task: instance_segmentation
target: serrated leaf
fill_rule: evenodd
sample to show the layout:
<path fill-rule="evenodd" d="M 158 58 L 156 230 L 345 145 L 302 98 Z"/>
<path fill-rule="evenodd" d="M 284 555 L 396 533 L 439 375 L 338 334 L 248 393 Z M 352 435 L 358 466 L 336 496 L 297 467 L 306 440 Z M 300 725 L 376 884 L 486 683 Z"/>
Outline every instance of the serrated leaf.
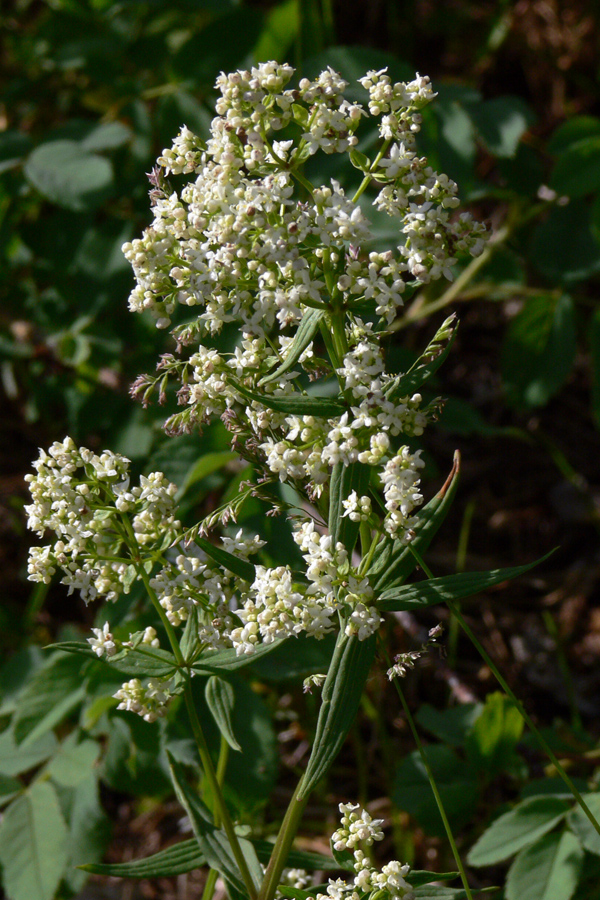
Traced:
<path fill-rule="evenodd" d="M 67 829 L 54 788 L 48 781 L 37 781 L 5 811 L 0 828 L 0 862 L 3 868 L 3 877 L 5 889 L 12 900 L 52 900 L 61 878 L 67 861 Z"/>
<path fill-rule="evenodd" d="M 338 542 L 343 543 L 350 558 L 358 535 L 360 526 L 360 522 L 354 522 L 347 516 L 343 516 L 344 510 L 343 503 L 354 490 L 360 496 L 367 494 L 370 480 L 371 470 L 369 466 L 357 462 L 347 465 L 340 462 L 334 465 L 330 481 L 330 486 L 328 526 L 333 546 Z"/>
<path fill-rule="evenodd" d="M 457 334 L 458 322 L 454 314 L 447 318 L 428 345 L 424 353 L 420 356 L 406 373 L 395 377 L 384 387 L 384 394 L 387 398 L 392 400 L 411 395 L 420 389 L 441 366 L 449 354 Z"/>
<path fill-rule="evenodd" d="M 337 755 L 355 718 L 368 674 L 375 655 L 375 634 L 363 641 L 359 641 L 356 635 L 348 637 L 342 630 L 338 636 L 335 650 L 322 691 L 322 701 L 312 750 L 298 795 L 300 799 L 307 796 L 327 771 Z"/>
<path fill-rule="evenodd" d="M 253 564 L 222 549 L 214 545 L 204 538 L 199 537 L 193 542 L 201 549 L 212 559 L 229 571 L 251 584 L 255 579 L 255 568 Z"/>
<path fill-rule="evenodd" d="M 285 358 L 275 371 L 262 379 L 258 385 L 262 386 L 274 381 L 293 368 L 304 351 L 312 341 L 319 330 L 320 324 L 324 314 L 323 310 L 311 309 L 304 313 L 293 339 L 287 350 Z"/>
<path fill-rule="evenodd" d="M 83 212 L 94 208 L 99 205 L 108 197 L 113 184 L 113 169 L 109 160 L 85 150 L 78 142 L 70 140 L 59 140 L 42 144 L 32 152 L 25 163 L 24 172 L 29 182 L 45 197 L 58 205 L 76 212 Z"/>
<path fill-rule="evenodd" d="M 235 693 L 231 684 L 218 676 L 211 676 L 207 681 L 205 691 L 206 700 L 209 708 L 222 736 L 233 750 L 240 752 L 242 749 L 233 732 L 232 717 L 235 700 Z"/>
<path fill-rule="evenodd" d="M 100 754 L 100 746 L 95 740 L 85 740 L 81 741 L 79 733 L 75 731 L 64 740 L 60 747 L 59 751 L 53 758 L 47 768 L 48 773 L 56 783 L 65 787 L 74 787 L 88 778 Z"/>
<path fill-rule="evenodd" d="M 317 397 L 301 394 L 297 392 L 281 396 L 277 395 L 265 395 L 257 393 L 234 381 L 234 388 L 249 400 L 260 403 L 264 407 L 290 415 L 311 416 L 326 418 L 332 418 L 340 416 L 348 409 L 347 404 L 339 399 L 327 397 Z"/>
<path fill-rule="evenodd" d="M 245 896 L 246 890 L 227 838 L 224 832 L 214 826 L 209 811 L 188 784 L 181 764 L 167 751 L 173 783 L 177 797 L 189 816 L 193 831 L 199 846 L 209 866 L 219 872 L 226 882 L 238 894 Z M 257 860 L 257 869 L 251 866 L 251 872 L 257 888 L 263 875 Z M 244 851 L 244 856 L 247 860 L 249 853 L 247 845 L 254 851 L 250 842 L 240 838 L 240 845 Z"/>
<path fill-rule="evenodd" d="M 52 731 L 50 731 L 43 735 L 38 741 L 24 745 L 17 745 L 15 741 L 12 726 L 0 734 L 0 773 L 7 776 L 13 776 L 31 770 L 54 754 L 58 743 Z"/>
<path fill-rule="evenodd" d="M 82 683 L 81 662 L 72 656 L 55 656 L 43 668 L 36 673 L 21 694 L 14 721 L 14 732 L 15 740 L 20 743 L 27 739 L 28 743 L 36 741 L 40 736 L 49 731 L 56 725 L 82 701 L 85 693 Z"/>
<path fill-rule="evenodd" d="M 420 608 L 460 599 L 476 594 L 504 581 L 518 577 L 543 562 L 551 554 L 545 556 L 529 564 L 484 572 L 462 573 L 432 579 L 384 591 L 380 596 L 377 603 L 379 609 L 394 611 Z"/>
<path fill-rule="evenodd" d="M 373 562 L 368 573 L 370 583 L 377 593 L 401 585 L 417 566 L 416 559 L 407 546 L 400 541 L 385 534 L 380 541 L 376 549 Z M 431 501 L 416 514 L 415 537 L 412 542 L 413 547 L 422 555 L 426 550 L 446 517 L 454 498 L 457 489 L 460 466 L 460 454 L 455 451 L 453 467 L 444 485 Z"/>
<path fill-rule="evenodd" d="M 563 799 L 547 796 L 539 796 L 524 800 L 508 812 L 496 819 L 473 846 L 467 857 L 470 865 L 477 867 L 492 865 L 507 859 L 524 848 L 532 844 L 539 838 L 554 828 L 566 815 L 569 809 L 569 803 Z"/>
<path fill-rule="evenodd" d="M 582 809 L 577 805 L 569 812 L 568 821 L 570 827 L 582 844 L 589 852 L 600 855 L 600 837 Z M 600 794 L 589 794 L 583 794 L 583 798 L 590 811 L 596 820 L 600 823 Z"/>
<path fill-rule="evenodd" d="M 544 835 L 531 846 L 521 851 L 514 860 L 508 872 L 506 884 L 506 900 L 570 900 L 575 892 L 583 866 L 584 852 L 577 838 L 569 830 Z"/>

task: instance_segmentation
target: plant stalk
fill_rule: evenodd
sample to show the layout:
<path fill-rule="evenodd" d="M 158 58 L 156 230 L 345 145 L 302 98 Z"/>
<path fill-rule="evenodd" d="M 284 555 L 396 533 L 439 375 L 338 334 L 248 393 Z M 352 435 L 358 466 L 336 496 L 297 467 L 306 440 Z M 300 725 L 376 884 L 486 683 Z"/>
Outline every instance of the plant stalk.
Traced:
<path fill-rule="evenodd" d="M 300 819 L 303 813 L 308 797 L 297 799 L 302 783 L 302 777 L 293 794 L 273 849 L 263 882 L 256 900 L 273 900 L 294 839 L 296 834 Z"/>

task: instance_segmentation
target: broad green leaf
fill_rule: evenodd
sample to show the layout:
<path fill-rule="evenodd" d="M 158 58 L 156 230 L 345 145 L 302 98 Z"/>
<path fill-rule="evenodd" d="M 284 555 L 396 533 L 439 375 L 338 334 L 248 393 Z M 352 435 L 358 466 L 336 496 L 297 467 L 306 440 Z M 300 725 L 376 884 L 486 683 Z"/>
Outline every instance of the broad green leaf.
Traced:
<path fill-rule="evenodd" d="M 417 561 L 408 547 L 400 541 L 385 535 L 378 544 L 368 575 L 370 583 L 376 592 L 392 589 L 403 582 L 417 566 Z M 444 520 L 452 503 L 457 489 L 461 455 L 455 452 L 453 467 L 444 485 L 431 501 L 417 513 L 414 538 L 412 544 L 422 556 Z"/>
<path fill-rule="evenodd" d="M 166 757 L 161 751 L 161 728 L 155 723 L 147 723 L 141 717 L 125 712 L 118 712 L 111 717 L 107 743 L 100 768 L 101 777 L 116 791 L 145 797 L 165 795 L 171 788 Z"/>
<path fill-rule="evenodd" d="M 483 703 L 471 703 L 463 704 L 443 710 L 439 710 L 426 703 L 419 707 L 415 717 L 420 725 L 437 738 L 452 746 L 458 747 L 463 746 L 468 733 L 483 710 Z"/>
<path fill-rule="evenodd" d="M 235 891 L 243 896 L 247 892 L 227 838 L 224 832 L 214 826 L 210 813 L 199 798 L 196 792 L 188 785 L 183 768 L 167 751 L 175 792 L 179 801 L 188 814 L 199 847 L 210 867 L 216 870 Z M 256 886 L 260 884 L 262 873 L 256 858 L 257 869 Z M 248 841 L 240 840 L 240 845 L 244 843 L 249 845 Z"/>
<path fill-rule="evenodd" d="M 14 739 L 21 744 L 26 738 L 28 743 L 35 742 L 39 737 L 53 728 L 82 701 L 85 693 L 82 681 L 82 662 L 77 657 L 57 655 L 50 659 L 44 667 L 36 673 L 21 694 L 14 721 Z"/>
<path fill-rule="evenodd" d="M 442 324 L 424 352 L 405 374 L 397 376 L 385 386 L 384 393 L 386 397 L 393 400 L 406 396 L 410 396 L 422 386 L 437 370 L 443 363 L 447 357 L 455 340 L 458 324 L 455 313 Z"/>
<path fill-rule="evenodd" d="M 349 517 L 344 515 L 343 501 L 347 499 L 354 490 L 359 497 L 368 493 L 371 471 L 369 466 L 357 462 L 350 465 L 336 463 L 333 468 L 330 483 L 329 510 L 328 525 L 333 547 L 338 542 L 343 543 L 350 559 L 359 531 L 360 523 L 351 521 Z"/>
<path fill-rule="evenodd" d="M 64 878 L 72 891 L 79 893 L 87 879 L 86 875 L 76 867 L 86 863 L 94 863 L 102 859 L 110 840 L 112 830 L 111 823 L 103 809 L 100 801 L 98 781 L 94 774 L 90 774 L 87 779 L 78 784 L 72 794 L 71 807 L 68 819 L 69 832 L 68 847 L 68 866 Z"/>
<path fill-rule="evenodd" d="M 511 700 L 499 692 L 493 692 L 486 697 L 484 709 L 473 725 L 467 737 L 466 746 L 468 758 L 476 770 L 483 770 L 491 775 L 501 771 L 510 757 L 522 735 L 524 722 L 520 713 Z"/>
<path fill-rule="evenodd" d="M 209 708 L 222 736 L 233 750 L 240 752 L 242 749 L 233 732 L 232 717 L 235 701 L 235 694 L 232 685 L 227 681 L 217 676 L 211 676 L 206 683 L 205 694 L 207 703 Z"/>
<path fill-rule="evenodd" d="M 380 610 L 401 610 L 421 608 L 450 601 L 461 599 L 476 594 L 504 581 L 518 577 L 543 562 L 549 555 L 545 556 L 534 562 L 521 566 L 483 572 L 461 573 L 432 579 L 385 591 L 380 595 L 377 605 Z"/>
<path fill-rule="evenodd" d="M 113 121 L 111 122 L 101 122 L 95 125 L 80 142 L 80 146 L 87 151 L 99 151 L 115 149 L 127 143 L 133 136 L 131 129 L 121 121 Z"/>
<path fill-rule="evenodd" d="M 568 284 L 587 278 L 600 270 L 600 247 L 591 230 L 591 207 L 584 199 L 572 201 L 565 206 L 554 205 L 550 210 L 546 219 L 534 228 L 530 245 L 529 258 L 538 271 L 553 283 Z"/>
<path fill-rule="evenodd" d="M 54 754 L 58 743 L 52 731 L 47 732 L 36 742 L 18 746 L 15 741 L 12 726 L 0 734 L 0 773 L 7 776 L 13 776 L 31 770 Z"/>
<path fill-rule="evenodd" d="M 76 212 L 82 212 L 98 207 L 109 195 L 113 185 L 113 169 L 109 160 L 85 150 L 78 142 L 70 140 L 57 140 L 40 145 L 28 157 L 24 169 L 27 179 L 45 197 L 58 205 Z"/>
<path fill-rule="evenodd" d="M 449 746 L 437 745 L 426 746 L 425 751 L 444 805 L 446 813 L 453 828 L 460 828 L 474 816 L 479 796 L 479 787 L 475 772 L 470 771 Z M 445 831 L 423 761 L 417 750 L 399 762 L 395 777 L 392 797 L 398 808 L 409 813 L 430 836 L 443 836 Z"/>
<path fill-rule="evenodd" d="M 338 417 L 347 411 L 347 405 L 343 400 L 327 397 L 316 397 L 296 392 L 280 396 L 274 395 L 259 394 L 234 381 L 234 388 L 250 401 L 258 402 L 264 407 L 290 415 L 313 416 L 328 418 Z"/>
<path fill-rule="evenodd" d="M 535 116 L 532 110 L 520 97 L 512 96 L 502 96 L 466 107 L 481 138 L 492 154 L 501 157 L 511 157 L 515 155 L 520 140 L 525 131 L 535 122 Z"/>
<path fill-rule="evenodd" d="M 528 298 L 522 310 L 511 320 L 503 343 L 501 364 L 504 384 L 509 401 L 518 408 L 530 408 L 544 405 L 564 384 L 573 366 L 576 348 L 575 309 L 572 299 L 566 293 L 558 296 L 554 293 Z"/>
<path fill-rule="evenodd" d="M 355 718 L 368 674 L 375 655 L 375 635 L 360 642 L 355 635 L 348 637 L 342 630 L 339 634 L 334 653 L 322 691 L 322 701 L 311 753 L 298 796 L 301 798 L 307 796 L 327 771 L 337 755 Z"/>
<path fill-rule="evenodd" d="M 288 348 L 285 358 L 275 371 L 264 378 L 259 382 L 260 386 L 264 385 L 276 380 L 282 375 L 291 370 L 307 347 L 318 333 L 321 321 L 324 315 L 324 311 L 320 310 L 310 309 L 304 313 L 303 317 L 298 327 L 294 338 Z"/>
<path fill-rule="evenodd" d="M 562 799 L 551 797 L 534 797 L 525 800 L 495 820 L 474 845 L 468 855 L 468 863 L 475 867 L 489 866 L 507 859 L 524 848 L 532 844 L 539 838 L 554 828 L 565 816 L 569 809 L 569 803 Z"/>
<path fill-rule="evenodd" d="M 582 809 L 577 805 L 569 812 L 568 821 L 570 827 L 585 848 L 592 853 L 600 855 L 600 837 Z M 600 794 L 596 793 L 588 793 L 582 795 L 584 800 L 597 822 L 600 822 Z"/>
<path fill-rule="evenodd" d="M 229 571 L 251 584 L 255 579 L 255 568 L 253 564 L 222 549 L 214 545 L 204 538 L 199 537 L 193 542 L 201 549 L 212 559 Z"/>
<path fill-rule="evenodd" d="M 268 655 L 278 648 L 282 647 L 283 641 L 279 640 L 268 644 L 261 644 L 249 655 L 237 655 L 236 650 L 232 649 L 214 652 L 208 652 L 195 661 L 191 669 L 198 674 L 218 674 L 221 670 L 231 672 L 243 668 Z"/>
<path fill-rule="evenodd" d="M 575 116 L 566 121 L 555 130 L 546 145 L 547 152 L 554 155 L 560 154 L 569 149 L 573 144 L 577 144 L 584 139 L 596 136 L 600 136 L 600 119 L 594 116 L 586 116 Z"/>
<path fill-rule="evenodd" d="M 114 656 L 106 660 L 107 664 L 112 668 L 125 675 L 131 675 L 138 678 L 149 677 L 171 677 L 177 669 L 177 662 L 173 654 L 165 650 L 140 643 L 136 649 L 124 649 Z"/>
<path fill-rule="evenodd" d="M 64 740 L 60 747 L 59 751 L 53 758 L 47 768 L 48 773 L 57 784 L 67 787 L 74 787 L 88 778 L 100 754 L 100 746 L 96 741 L 84 739 L 80 743 L 80 735 L 76 730 Z"/>
<path fill-rule="evenodd" d="M 575 893 L 583 865 L 584 852 L 577 838 L 570 832 L 566 830 L 544 835 L 531 846 L 521 851 L 514 860 L 508 872 L 506 884 L 506 900 L 570 900 Z"/>
<path fill-rule="evenodd" d="M 67 861 L 67 829 L 54 788 L 49 782 L 37 781 L 5 811 L 0 828 L 0 862 L 3 868 L 4 885 L 10 900 L 52 900 L 61 878 Z"/>
<path fill-rule="evenodd" d="M 573 198 L 581 197 L 596 191 L 600 186 L 600 134 L 584 138 L 570 146 L 560 154 L 550 179 L 550 185 L 557 193 L 566 195 Z"/>

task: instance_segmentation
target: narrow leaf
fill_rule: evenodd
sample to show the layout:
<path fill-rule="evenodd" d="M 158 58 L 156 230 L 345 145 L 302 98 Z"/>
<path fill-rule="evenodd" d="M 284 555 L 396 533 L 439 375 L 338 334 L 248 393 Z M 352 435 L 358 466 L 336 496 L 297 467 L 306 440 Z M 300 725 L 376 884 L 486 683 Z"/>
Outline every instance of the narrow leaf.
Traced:
<path fill-rule="evenodd" d="M 204 551 L 209 557 L 234 574 L 251 584 L 255 579 L 255 568 L 253 564 L 222 549 L 214 545 L 204 538 L 199 537 L 194 540 L 198 547 Z"/>
<path fill-rule="evenodd" d="M 37 781 L 6 810 L 0 828 L 0 862 L 3 868 L 4 887 L 11 900 L 52 900 L 65 868 L 67 857 L 67 830 L 55 791 L 49 781 Z"/>
<path fill-rule="evenodd" d="M 458 324 L 455 313 L 442 324 L 428 345 L 424 352 L 407 372 L 392 379 L 385 387 L 384 393 L 387 398 L 392 400 L 411 395 L 420 389 L 425 382 L 432 376 L 443 363 L 447 357 L 455 340 Z"/>
<path fill-rule="evenodd" d="M 377 546 L 373 562 L 368 573 L 369 580 L 376 592 L 392 588 L 403 583 L 417 565 L 416 559 L 407 546 L 398 540 L 384 535 Z M 454 498 L 457 489 L 460 466 L 460 456 L 457 450 L 454 456 L 453 467 L 446 481 L 438 493 L 416 516 L 415 535 L 411 545 L 422 555 L 426 550 L 446 517 Z"/>
<path fill-rule="evenodd" d="M 206 864 L 206 859 L 200 850 L 196 839 L 190 839 L 174 845 L 145 858 L 118 864 L 87 864 L 80 867 L 84 870 L 93 874 L 129 878 L 152 878 L 176 876 L 200 868 Z"/>
<path fill-rule="evenodd" d="M 216 452 L 204 454 L 188 472 L 183 483 L 178 492 L 178 497 L 183 496 L 188 489 L 194 484 L 233 461 L 239 459 L 238 454 L 232 451 L 219 451 Z"/>
<path fill-rule="evenodd" d="M 234 388 L 249 400 L 260 403 L 264 407 L 290 415 L 308 415 L 329 418 L 340 416 L 347 411 L 347 404 L 339 399 L 326 397 L 317 397 L 296 393 L 280 396 L 259 394 L 234 381 Z"/>
<path fill-rule="evenodd" d="M 533 843 L 540 837 L 553 829 L 565 816 L 569 809 L 569 803 L 558 798 L 541 796 L 527 799 L 494 821 L 478 840 L 468 855 L 468 863 L 475 867 L 491 865 L 504 860 Z"/>
<path fill-rule="evenodd" d="M 219 671 L 236 671 L 269 654 L 283 643 L 280 639 L 268 644 L 260 644 L 251 654 L 237 655 L 235 649 L 231 649 L 203 654 L 192 666 L 193 671 L 199 674 L 219 674 Z"/>
<path fill-rule="evenodd" d="M 421 608 L 467 597 L 485 590 L 490 587 L 523 574 L 544 561 L 551 554 L 547 554 L 538 560 L 528 564 L 485 572 L 462 573 L 428 580 L 385 591 L 381 594 L 378 603 L 378 609 L 394 611 Z"/>
<path fill-rule="evenodd" d="M 422 870 L 411 870 L 406 877 L 406 881 L 414 887 L 418 887 L 429 884 L 433 882 L 455 879 L 459 877 L 459 872 L 451 872 L 439 873 Z"/>
<path fill-rule="evenodd" d="M 515 859 L 509 870 L 506 885 L 506 900 L 570 900 L 575 892 L 583 866 L 584 851 L 576 837 L 569 831 L 547 833 L 531 846 L 521 851 Z"/>
<path fill-rule="evenodd" d="M 140 644 L 136 649 L 130 650 L 126 649 L 106 661 L 110 667 L 125 675 L 132 675 L 138 677 L 170 677 L 177 669 L 177 662 L 173 654 L 168 651 Z"/>
<path fill-rule="evenodd" d="M 306 797 L 327 771 L 338 753 L 354 720 L 359 705 L 363 690 L 375 653 L 375 634 L 361 642 L 355 635 L 348 637 L 342 630 L 338 637 L 334 653 L 322 691 L 322 701 L 312 750 L 299 794 L 299 798 Z"/>
<path fill-rule="evenodd" d="M 214 675 L 208 679 L 205 690 L 205 694 L 208 706 L 222 736 L 233 750 L 240 752 L 242 749 L 233 733 L 232 716 L 235 700 L 235 694 L 232 685 L 222 678 Z"/>
<path fill-rule="evenodd" d="M 351 521 L 349 517 L 343 515 L 344 511 L 343 503 L 354 490 L 359 497 L 367 493 L 370 479 L 370 467 L 360 463 L 354 463 L 348 466 L 338 462 L 333 468 L 330 484 L 329 511 L 328 524 L 333 546 L 339 541 L 344 544 L 350 558 L 359 532 L 360 523 Z"/>
<path fill-rule="evenodd" d="M 265 377 L 258 383 L 260 387 L 276 380 L 291 369 L 297 362 L 304 351 L 312 341 L 319 330 L 320 322 L 324 315 L 324 310 L 311 309 L 304 314 L 293 339 L 287 350 L 285 358 L 275 371 Z"/>
<path fill-rule="evenodd" d="M 600 837 L 582 809 L 577 805 L 571 811 L 568 818 L 569 826 L 582 844 L 589 852 L 600 855 Z M 597 821 L 600 822 L 600 794 L 583 794 L 583 798 L 590 811 Z"/>

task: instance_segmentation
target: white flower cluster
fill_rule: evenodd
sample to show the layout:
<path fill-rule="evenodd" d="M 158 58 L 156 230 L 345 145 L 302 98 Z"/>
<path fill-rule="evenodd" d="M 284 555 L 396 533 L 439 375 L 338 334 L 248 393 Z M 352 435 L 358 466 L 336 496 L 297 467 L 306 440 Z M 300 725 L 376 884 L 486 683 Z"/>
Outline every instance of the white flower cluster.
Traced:
<path fill-rule="evenodd" d="M 49 583 L 59 568 L 63 573 L 62 583 L 69 586 L 69 594 L 78 589 L 86 603 L 99 597 L 114 601 L 120 593 L 126 592 L 133 579 L 130 562 L 120 555 L 126 532 L 129 528 L 139 546 L 158 546 L 175 538 L 180 530 L 174 502 L 176 487 L 168 482 L 161 472 L 141 478 L 138 486 L 130 486 L 129 459 L 106 450 L 99 455 L 86 448 L 78 448 L 70 437 L 61 442 L 56 442 L 34 462 L 35 475 L 27 475 L 33 502 L 25 508 L 28 515 L 28 527 L 42 537 L 49 531 L 55 533 L 56 541 L 48 546 L 31 548 L 28 567 L 30 581 Z"/>
<path fill-rule="evenodd" d="M 341 827 L 334 832 L 331 839 L 332 848 L 337 852 L 351 852 L 354 858 L 355 877 L 352 882 L 347 882 L 342 879 L 330 880 L 325 894 L 317 893 L 314 900 L 352 900 L 359 896 L 367 899 L 384 890 L 390 900 L 414 900 L 414 893 L 406 878 L 410 871 L 410 866 L 394 860 L 382 867 L 381 872 L 376 868 L 359 845 L 370 847 L 376 841 L 382 840 L 384 836 L 381 826 L 384 820 L 373 819 L 366 810 L 360 808 L 358 804 L 342 804 L 339 807 L 341 815 Z"/>
<path fill-rule="evenodd" d="M 141 716 L 146 722 L 153 722 L 157 719 L 166 715 L 169 701 L 172 695 L 170 688 L 170 679 L 151 679 L 145 687 L 139 679 L 135 678 L 123 684 L 113 696 L 120 701 L 117 708 L 133 712 Z"/>

